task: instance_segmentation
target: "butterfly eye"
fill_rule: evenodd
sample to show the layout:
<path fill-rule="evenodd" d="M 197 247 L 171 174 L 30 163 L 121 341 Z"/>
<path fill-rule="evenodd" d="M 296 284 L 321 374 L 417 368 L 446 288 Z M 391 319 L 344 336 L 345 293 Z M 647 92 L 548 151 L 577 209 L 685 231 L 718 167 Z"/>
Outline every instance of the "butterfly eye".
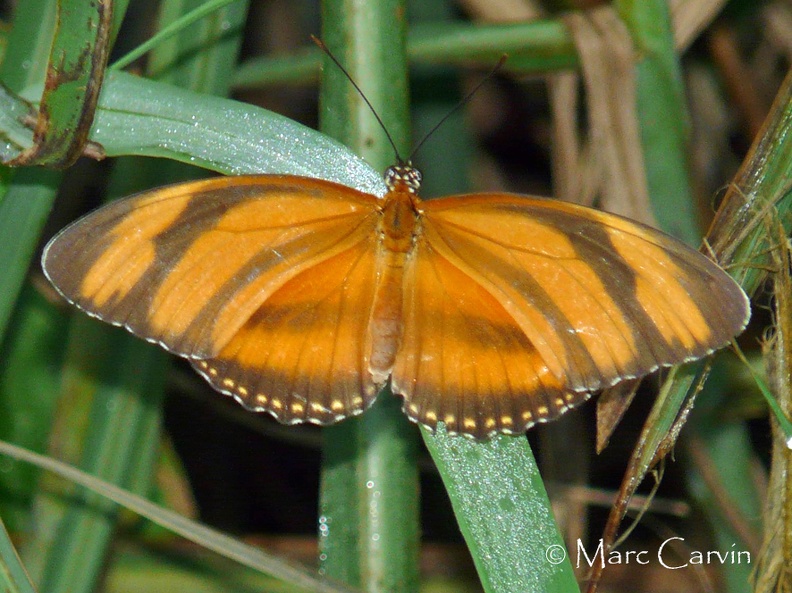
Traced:
<path fill-rule="evenodd" d="M 384 181 L 389 191 L 394 191 L 398 189 L 409 191 L 411 193 L 417 193 L 420 187 L 422 176 L 419 170 L 415 168 L 409 163 L 391 166 L 384 172 Z"/>

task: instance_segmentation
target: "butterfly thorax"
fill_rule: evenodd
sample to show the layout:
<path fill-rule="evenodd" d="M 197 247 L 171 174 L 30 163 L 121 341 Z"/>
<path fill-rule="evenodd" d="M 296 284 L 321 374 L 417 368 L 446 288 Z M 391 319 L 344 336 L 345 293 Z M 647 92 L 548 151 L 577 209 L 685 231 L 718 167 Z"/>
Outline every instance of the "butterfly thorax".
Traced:
<path fill-rule="evenodd" d="M 420 215 L 418 208 L 420 201 L 417 192 L 420 186 L 421 178 L 420 172 L 407 163 L 389 167 L 386 171 L 384 177 L 388 192 L 385 196 L 382 211 L 382 218 L 380 224 L 380 235 L 382 239 L 382 245 L 386 251 L 393 253 L 407 254 L 411 251 L 418 228 Z"/>

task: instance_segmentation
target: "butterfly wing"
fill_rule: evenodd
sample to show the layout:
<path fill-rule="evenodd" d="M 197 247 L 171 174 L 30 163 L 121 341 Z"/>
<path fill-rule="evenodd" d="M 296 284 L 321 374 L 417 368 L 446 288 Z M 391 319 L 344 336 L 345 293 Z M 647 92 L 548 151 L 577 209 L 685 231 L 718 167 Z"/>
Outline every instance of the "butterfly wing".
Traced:
<path fill-rule="evenodd" d="M 541 355 L 498 300 L 465 272 L 435 250 L 431 242 L 421 237 L 416 246 L 415 256 L 405 273 L 404 334 L 392 373 L 392 389 L 405 398 L 404 412 L 413 420 L 433 428 L 442 420 L 449 432 L 469 434 L 477 438 L 485 438 L 497 432 L 522 433 L 528 425 L 555 416 L 573 401 L 578 402 L 589 395 L 566 392 L 562 381 L 551 373 Z"/>
<path fill-rule="evenodd" d="M 125 328 L 178 354 L 199 360 L 217 355 L 248 322 L 265 301 L 296 276 L 370 240 L 376 226 L 377 198 L 330 182 L 290 176 L 251 176 L 207 180 L 161 188 L 112 203 L 65 228 L 46 246 L 41 263 L 49 279 L 67 299 L 93 316 Z"/>
<path fill-rule="evenodd" d="M 449 429 L 482 437 L 497 432 L 519 432 L 537 421 L 549 419 L 586 398 L 590 392 L 658 368 L 698 358 L 727 343 L 748 321 L 748 300 L 738 285 L 709 259 L 657 230 L 616 216 L 565 203 L 500 194 L 448 197 L 423 203 L 422 233 L 405 287 L 405 337 L 393 375 L 394 388 L 405 396 L 407 414 L 426 425 L 454 419 Z"/>
<path fill-rule="evenodd" d="M 290 424 L 308 421 L 319 424 L 328 424 L 363 412 L 375 397 L 383 383 L 375 383 L 369 370 L 365 336 L 368 329 L 375 289 L 375 237 L 372 233 L 368 239 L 300 273 L 272 294 L 247 321 L 214 358 L 192 362 L 193 366 L 217 389 L 232 396 L 249 409 L 269 412 L 283 423 Z"/>

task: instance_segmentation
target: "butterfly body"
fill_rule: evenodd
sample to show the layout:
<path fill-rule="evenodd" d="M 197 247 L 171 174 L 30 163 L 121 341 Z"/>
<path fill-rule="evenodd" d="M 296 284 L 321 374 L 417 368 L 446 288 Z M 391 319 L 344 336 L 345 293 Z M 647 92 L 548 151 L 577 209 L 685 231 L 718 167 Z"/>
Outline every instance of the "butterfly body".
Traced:
<path fill-rule="evenodd" d="M 403 283 L 405 271 L 410 264 L 421 228 L 419 205 L 420 200 L 416 192 L 418 182 L 412 183 L 405 171 L 415 171 L 410 168 L 389 168 L 386 178 L 388 192 L 383 198 L 378 229 L 379 242 L 377 246 L 377 278 L 369 332 L 371 341 L 369 368 L 376 385 L 382 385 L 390 375 L 401 343 L 403 328 Z"/>
<path fill-rule="evenodd" d="M 557 201 L 498 193 L 464 195 L 421 201 L 418 195 L 420 175 L 406 165 L 387 172 L 388 193 L 382 198 L 323 180 L 273 175 L 210 179 L 153 190 L 111 204 L 65 228 L 45 248 L 42 265 L 49 279 L 68 300 L 91 314 L 184 356 L 215 388 L 254 410 L 268 412 L 282 422 L 327 424 L 364 412 L 388 379 L 410 418 L 433 429 L 441 421 L 449 431 L 483 439 L 497 433 L 520 433 L 533 424 L 556 417 L 597 390 L 662 367 L 698 358 L 726 344 L 748 321 L 748 301 L 741 289 L 709 259 L 658 231 L 619 217 Z"/>

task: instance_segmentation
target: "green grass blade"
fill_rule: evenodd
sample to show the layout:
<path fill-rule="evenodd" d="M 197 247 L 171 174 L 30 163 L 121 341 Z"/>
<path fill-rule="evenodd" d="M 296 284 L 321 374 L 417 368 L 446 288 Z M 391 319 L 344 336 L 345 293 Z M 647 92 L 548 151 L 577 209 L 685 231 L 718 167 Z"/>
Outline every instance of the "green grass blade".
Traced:
<path fill-rule="evenodd" d="M 154 36 L 112 64 L 108 69 L 115 70 L 121 70 L 149 51 L 178 35 L 182 34 L 194 23 L 206 17 L 212 13 L 238 0 L 210 0 L 200 4 L 194 9 L 180 16 L 158 31 Z M 206 42 L 206 37 L 198 37 L 201 41 Z M 175 6 L 176 2 L 170 2 L 168 6 Z M 156 67 L 152 72 L 156 76 Z"/>
<path fill-rule="evenodd" d="M 27 87 L 38 84 L 43 87 L 50 56 L 50 50 L 56 22 L 57 8 L 57 0 L 29 0 L 17 5 L 13 18 L 13 25 L 8 38 L 2 65 L 0 67 L 0 80 L 14 91 L 18 92 Z"/>
<path fill-rule="evenodd" d="M 21 562 L 2 521 L 0 521 L 0 585 L 5 593 L 36 593 L 36 589 L 31 582 Z"/>
<path fill-rule="evenodd" d="M 317 578 L 313 572 L 291 564 L 238 540 L 157 505 L 110 482 L 101 480 L 90 474 L 49 457 L 37 454 L 12 444 L 0 441 L 0 453 L 27 462 L 91 491 L 105 499 L 129 509 L 168 529 L 225 557 L 261 572 L 275 576 L 309 590 L 326 593 L 348 593 L 353 590 Z"/>
<path fill-rule="evenodd" d="M 320 509 L 326 531 L 322 532 L 322 569 L 330 576 L 357 585 L 368 591 L 416 591 L 418 587 L 418 561 L 419 533 L 417 467 L 417 432 L 401 413 L 398 400 L 385 391 L 363 416 L 325 430 Z M 409 112 L 407 102 L 407 69 L 404 47 L 405 40 L 404 3 L 399 0 L 389 0 L 348 9 L 344 1 L 331 0 L 323 4 L 323 39 L 375 106 L 402 153 L 409 144 Z M 323 131 L 341 140 L 378 168 L 383 169 L 394 162 L 394 152 L 370 110 L 339 69 L 328 61 L 321 91 L 321 124 Z"/>
<path fill-rule="evenodd" d="M 161 421 L 160 397 L 163 392 L 164 374 L 163 357 L 155 346 L 133 339 L 121 330 L 106 331 L 106 327 L 95 320 L 82 316 L 73 318 L 62 392 L 49 449 L 60 458 L 75 459 L 84 470 L 116 484 L 131 487 L 143 468 L 148 468 L 146 475 L 150 478 L 159 444 L 158 432 Z M 54 501 L 45 496 L 39 499 L 36 506 L 39 525 L 50 527 L 40 532 L 36 547 L 25 548 L 25 556 L 36 562 L 41 558 L 43 566 L 31 565 L 31 570 L 40 570 L 42 589 L 52 593 L 67 591 L 73 593 L 94 591 L 103 574 L 117 513 L 116 506 L 97 496 L 78 488 L 72 490 L 65 501 Z M 147 491 L 150 481 L 146 480 L 142 490 Z M 49 478 L 43 481 L 58 489 Z"/>
<path fill-rule="evenodd" d="M 35 135 L 35 142 L 33 146 L 19 155 L 13 162 L 17 165 L 45 165 L 59 167 L 66 167 L 74 163 L 83 152 L 98 99 L 109 49 L 110 32 L 112 24 L 112 2 L 74 2 L 70 0 L 59 0 L 52 47 Z"/>
<path fill-rule="evenodd" d="M 42 292 L 27 284 L 23 290 L 9 326 L 9 339 L 5 340 L 0 348 L 0 410 L 0 434 L 2 438 L 38 452 L 45 451 L 60 384 L 60 368 L 63 361 L 62 346 L 67 323 L 67 315 L 63 309 L 54 307 Z M 26 464 L 10 463 L 4 464 L 0 477 L 0 515 L 11 533 L 23 533 L 29 528 L 31 517 L 30 509 L 39 479 L 38 471 Z"/>
<path fill-rule="evenodd" d="M 477 443 L 439 431 L 434 436 L 424 432 L 425 441 L 439 470 L 452 502 L 460 527 L 474 560 L 485 591 L 503 593 L 518 591 L 542 591 L 548 593 L 569 593 L 579 591 L 562 539 L 556 526 L 549 500 L 526 438 L 501 436 L 484 443 Z"/>
<path fill-rule="evenodd" d="M 227 99 L 200 94 L 122 73 L 108 75 L 91 138 L 104 146 L 108 156 L 141 155 L 170 158 L 228 174 L 261 173 L 279 173 L 312 176 L 337 182 L 376 194 L 383 194 L 384 186 L 380 174 L 343 145 L 327 136 L 273 112 Z"/>
<path fill-rule="evenodd" d="M 0 244 L 6 247 L 0 252 L 0 269 L 4 270 L 0 278 L 0 339 L 4 336 L 9 319 L 37 244 L 41 231 L 54 199 L 59 176 L 49 171 L 13 170 L 4 167 L 0 173 Z M 9 90 L 17 93 L 24 87 L 38 83 L 43 84 L 55 22 L 56 0 L 32 0 L 20 4 L 14 14 L 14 25 L 8 37 L 8 44 L 0 71 L 0 77 Z M 3 152 L 5 158 L 15 156 L 14 152 L 28 144 L 28 139 L 33 139 L 21 128 L 18 118 L 29 109 L 3 89 L 0 108 L 3 112 L 3 121 L 10 126 L 1 128 L 5 144 Z"/>
<path fill-rule="evenodd" d="M 66 458 L 75 460 L 81 467 L 112 482 L 140 492 L 149 491 L 160 443 L 164 373 L 168 359 L 164 352 L 123 332 L 80 316 L 73 323 L 69 352 L 71 366 L 67 367 L 64 397 L 53 440 L 56 449 L 68 450 Z M 40 569 L 42 582 L 47 591 L 93 591 L 102 576 L 110 554 L 117 513 L 116 506 L 78 489 L 73 496 L 80 504 L 64 507 L 44 499 L 39 503 L 39 514 L 50 527 L 51 538 L 40 538 L 38 545 L 45 550 L 34 557 L 46 559 Z M 193 46 L 183 49 L 190 56 L 186 59 L 177 52 L 182 65 L 197 62 L 199 67 L 187 70 L 186 78 L 179 81 L 207 92 L 216 89 L 203 87 L 218 84 L 222 93 L 227 86 L 227 76 L 221 75 L 236 61 L 239 39 L 226 38 L 221 44 L 211 29 L 202 35 L 193 33 L 186 39 L 198 43 L 203 52 L 199 55 L 192 53 Z M 122 172 L 124 186 L 141 185 L 141 177 L 147 178 L 151 168 L 181 163 L 161 162 Z M 232 23 L 222 14 L 217 26 L 233 25 L 228 29 L 238 37 L 245 14 L 246 3 L 237 3 Z M 122 184 L 117 178 L 113 188 L 118 190 Z M 206 67 L 210 62 L 217 66 L 210 72 Z M 167 132 L 161 130 L 155 138 L 166 136 Z"/>
<path fill-rule="evenodd" d="M 0 172 L 0 242 L 4 247 L 0 252 L 0 268 L 3 272 L 0 276 L 0 336 L 4 335 L 32 258 L 35 252 L 41 232 L 51 209 L 60 175 L 51 171 L 27 169 L 12 172 L 3 167 Z"/>
<path fill-rule="evenodd" d="M 639 61 L 636 65 L 636 103 L 650 199 L 660 228 L 690 244 L 699 246 L 701 237 L 701 230 L 691 184 L 688 150 L 689 136 L 689 117 L 679 61 L 675 48 L 668 3 L 662 0 L 617 0 L 613 5 L 630 31 Z"/>
<path fill-rule="evenodd" d="M 419 23 L 409 29 L 407 51 L 411 64 L 456 64 L 462 66 L 476 64 L 491 68 L 504 53 L 510 56 L 505 68 L 525 72 L 548 72 L 578 67 L 576 52 L 567 28 L 559 19 L 492 25 L 463 23 Z M 251 58 L 239 66 L 234 76 L 234 86 L 239 89 L 268 85 L 309 81 L 317 78 L 322 60 L 321 52 L 313 47 L 307 47 L 293 55 L 272 57 L 268 56 Z"/>

